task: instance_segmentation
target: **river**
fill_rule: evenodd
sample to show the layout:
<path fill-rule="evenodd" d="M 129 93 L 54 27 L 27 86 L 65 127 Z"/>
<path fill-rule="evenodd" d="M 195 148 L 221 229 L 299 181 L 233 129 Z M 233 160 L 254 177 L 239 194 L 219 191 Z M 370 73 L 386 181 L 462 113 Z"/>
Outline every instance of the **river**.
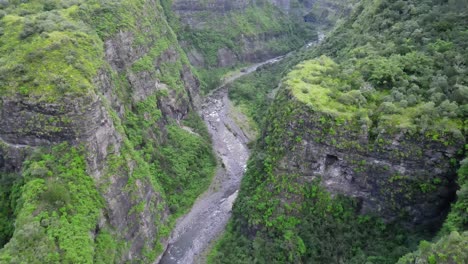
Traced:
<path fill-rule="evenodd" d="M 223 84 L 205 97 L 200 113 L 208 128 L 212 138 L 214 150 L 222 163 L 215 176 L 210 187 L 194 204 L 190 212 L 178 220 L 170 239 L 169 245 L 159 263 L 164 264 L 184 264 L 195 263 L 199 256 L 206 250 L 208 245 L 222 233 L 231 215 L 232 206 L 237 196 L 243 174 L 250 154 L 247 145 L 249 139 L 238 125 L 231 119 L 230 110 L 232 106 L 228 96 L 228 84 L 243 76 L 252 72 L 262 65 L 274 63 L 280 61 L 283 57 L 279 57 L 247 67 L 225 79 Z"/>

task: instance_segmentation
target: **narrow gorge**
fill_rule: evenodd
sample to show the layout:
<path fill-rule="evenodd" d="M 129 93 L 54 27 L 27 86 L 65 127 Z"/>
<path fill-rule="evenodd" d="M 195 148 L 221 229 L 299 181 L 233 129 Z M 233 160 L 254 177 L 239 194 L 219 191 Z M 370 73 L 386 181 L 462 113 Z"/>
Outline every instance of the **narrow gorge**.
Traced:
<path fill-rule="evenodd" d="M 178 220 L 170 240 L 168 248 L 159 263 L 193 263 L 221 233 L 224 229 L 231 214 L 232 205 L 237 197 L 242 177 L 245 171 L 250 152 L 247 145 L 252 140 L 234 120 L 245 118 L 241 113 L 234 110 L 232 104 L 229 100 L 227 90 L 230 83 L 241 77 L 254 71 L 260 66 L 277 62 L 279 57 L 242 69 L 239 73 L 232 76 L 205 98 L 200 113 L 207 126 L 212 137 L 213 147 L 220 160 L 221 165 L 207 192 L 196 200 L 190 212 Z"/>
<path fill-rule="evenodd" d="M 468 264 L 468 140 L 468 2 L 462 0 L 53 0 L 0 0 L 0 263 L 95 263 L 228 264 L 273 263 Z"/>

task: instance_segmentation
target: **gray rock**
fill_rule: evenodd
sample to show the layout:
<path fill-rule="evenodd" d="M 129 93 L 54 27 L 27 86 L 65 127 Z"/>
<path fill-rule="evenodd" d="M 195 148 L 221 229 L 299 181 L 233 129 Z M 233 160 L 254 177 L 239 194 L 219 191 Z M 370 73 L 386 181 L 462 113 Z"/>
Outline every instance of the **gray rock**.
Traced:
<path fill-rule="evenodd" d="M 374 139 L 369 138 L 369 132 L 357 127 L 353 129 L 354 124 L 336 125 L 333 120 L 329 124 L 337 134 L 329 134 L 320 121 L 320 114 L 311 110 L 305 105 L 301 107 L 299 102 L 290 109 L 301 109 L 285 121 L 284 142 L 285 155 L 278 164 L 276 172 L 302 175 L 300 181 L 309 182 L 317 178 L 321 178 L 321 183 L 332 195 L 340 194 L 357 199 L 360 203 L 360 212 L 364 214 L 370 213 L 379 216 L 387 222 L 397 221 L 409 227 L 428 227 L 442 222 L 457 188 L 455 182 L 456 172 L 451 163 L 459 146 L 464 146 L 464 141 L 448 145 L 421 135 L 411 135 L 404 133 L 390 134 L 383 132 Z M 274 115 L 281 116 L 284 108 L 278 107 Z M 289 138 L 301 137 L 300 143 Z M 353 143 L 350 148 L 346 143 Z M 378 139 L 384 139 L 383 143 Z"/>

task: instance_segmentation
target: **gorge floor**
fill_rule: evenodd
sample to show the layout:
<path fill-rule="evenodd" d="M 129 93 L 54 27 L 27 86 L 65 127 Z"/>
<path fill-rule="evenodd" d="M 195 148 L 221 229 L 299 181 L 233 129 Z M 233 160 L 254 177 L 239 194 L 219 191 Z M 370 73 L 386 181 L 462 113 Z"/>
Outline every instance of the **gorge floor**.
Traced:
<path fill-rule="evenodd" d="M 248 67 L 226 79 L 224 84 L 209 94 L 205 99 L 200 113 L 206 124 L 212 137 L 213 147 L 220 161 L 220 166 L 208 190 L 199 197 L 188 214 L 179 219 L 171 236 L 169 245 L 159 262 L 161 264 L 181 264 L 194 263 L 210 244 L 224 229 L 231 215 L 232 206 L 237 196 L 243 174 L 246 168 L 246 164 L 250 154 L 247 144 L 250 140 L 230 115 L 232 106 L 228 96 L 228 84 L 243 76 L 252 72 L 262 65 L 278 62 L 283 57 L 277 57 Z"/>

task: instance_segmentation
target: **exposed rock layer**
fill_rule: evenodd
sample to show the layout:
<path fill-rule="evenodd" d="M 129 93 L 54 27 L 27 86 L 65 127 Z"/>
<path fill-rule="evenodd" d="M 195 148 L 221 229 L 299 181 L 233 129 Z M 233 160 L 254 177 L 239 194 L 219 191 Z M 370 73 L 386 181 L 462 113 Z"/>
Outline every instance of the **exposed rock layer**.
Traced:
<path fill-rule="evenodd" d="M 314 111 L 311 107 L 299 102 L 285 88 L 277 101 L 273 116 L 284 116 L 284 109 L 295 109 L 291 115 L 281 121 L 284 128 L 282 135 L 283 148 L 287 150 L 277 167 L 277 173 L 299 174 L 301 181 L 308 182 L 319 178 L 323 186 L 333 194 L 342 194 L 359 200 L 360 213 L 376 215 L 390 222 L 397 220 L 411 227 L 428 227 L 440 224 L 444 218 L 450 203 L 454 198 L 456 187 L 455 181 L 456 173 L 450 161 L 457 157 L 458 146 L 463 145 L 463 141 L 448 145 L 423 135 L 409 135 L 404 132 L 390 134 L 383 131 L 378 135 L 372 136 L 368 127 L 359 125 L 357 121 L 351 120 L 343 122 L 318 111 Z"/>

